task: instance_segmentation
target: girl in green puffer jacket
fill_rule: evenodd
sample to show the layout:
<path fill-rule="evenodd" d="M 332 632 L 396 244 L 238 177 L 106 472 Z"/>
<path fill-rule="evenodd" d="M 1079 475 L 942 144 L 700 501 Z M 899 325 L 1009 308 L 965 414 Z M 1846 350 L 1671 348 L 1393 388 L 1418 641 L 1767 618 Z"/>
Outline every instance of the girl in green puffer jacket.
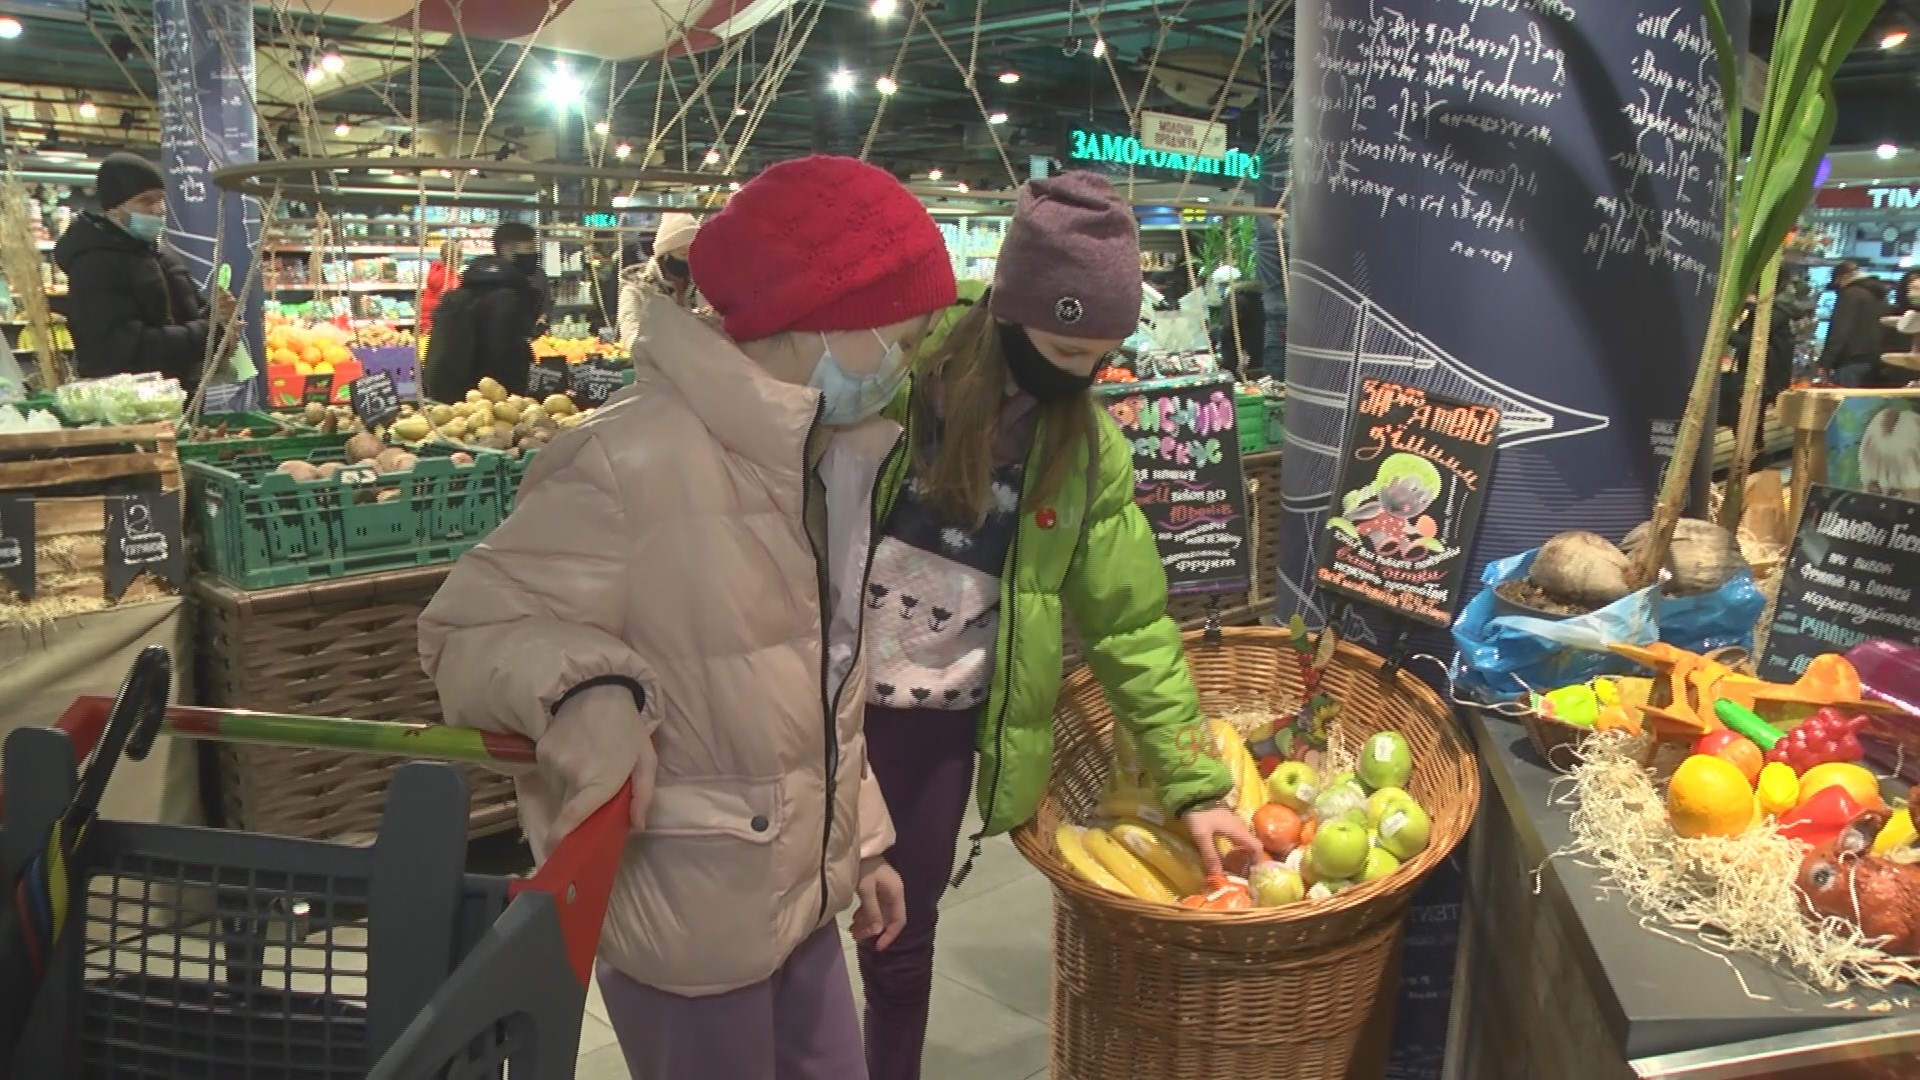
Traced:
<path fill-rule="evenodd" d="M 872 683 L 866 721 L 869 757 L 899 836 L 888 857 L 905 884 L 908 924 L 889 949 L 859 951 L 867 1002 L 866 1049 L 871 1080 L 917 1079 L 930 999 L 936 906 L 951 873 L 977 754 L 981 837 L 1005 832 L 1032 816 L 1044 790 L 1051 759 L 1051 718 L 1062 678 L 1062 617 L 1071 618 L 1119 721 L 1131 733 L 1168 809 L 1183 816 L 1202 854 L 1212 861 L 1216 835 L 1254 853 L 1259 845 L 1222 799 L 1232 787 L 1227 767 L 1205 753 L 1198 700 L 1175 625 L 1166 616 L 1166 579 L 1147 522 L 1133 502 L 1133 465 L 1127 441 L 1089 395 L 1094 370 L 1137 328 L 1141 294 L 1137 232 L 1131 211 L 1106 181 L 1090 173 L 1072 173 L 1027 184 L 999 255 L 993 291 L 961 290 L 965 313 L 951 314 L 922 353 L 914 386 L 897 409 L 908 439 L 883 478 L 876 518 L 881 525 L 866 591 L 865 637 Z"/>

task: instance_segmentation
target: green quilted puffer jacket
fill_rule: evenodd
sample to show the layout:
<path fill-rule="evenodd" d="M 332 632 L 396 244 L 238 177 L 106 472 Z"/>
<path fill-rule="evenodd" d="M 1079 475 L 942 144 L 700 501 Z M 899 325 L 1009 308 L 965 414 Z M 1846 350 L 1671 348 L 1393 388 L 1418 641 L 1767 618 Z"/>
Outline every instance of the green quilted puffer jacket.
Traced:
<path fill-rule="evenodd" d="M 981 759 L 975 786 L 985 835 L 1001 834 L 1032 818 L 1047 785 L 1053 744 L 1052 715 L 1063 677 L 1063 617 L 1071 619 L 1118 722 L 1130 732 L 1167 808 L 1175 812 L 1228 795 L 1233 783 L 1227 766 L 1205 751 L 1207 738 L 1193 729 L 1202 716 L 1178 628 L 1166 615 L 1167 591 L 1164 571 L 1147 521 L 1135 504 L 1132 455 L 1125 437 L 1101 409 L 1098 452 L 1071 468 L 1048 505 L 1035 505 L 1045 430 L 1036 430 L 1028 459 L 1021 519 L 1001 577 L 1001 612 L 991 689 L 975 740 Z M 913 437 L 908 387 L 886 411 L 910 429 L 881 477 L 876 521 L 885 522 L 907 473 Z M 940 320 L 929 342 L 938 342 L 958 316 L 950 311 Z M 979 291 L 962 284 L 962 300 L 977 301 Z M 1096 464 L 1095 476 L 1087 476 L 1088 460 Z"/>

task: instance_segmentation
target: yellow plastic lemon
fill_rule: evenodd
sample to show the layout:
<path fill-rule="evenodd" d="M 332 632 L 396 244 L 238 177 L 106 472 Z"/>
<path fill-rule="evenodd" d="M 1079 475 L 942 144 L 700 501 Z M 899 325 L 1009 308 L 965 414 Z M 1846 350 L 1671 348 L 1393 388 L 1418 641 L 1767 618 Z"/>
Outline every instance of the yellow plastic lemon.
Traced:
<path fill-rule="evenodd" d="M 1767 763 L 1762 769 L 1757 779 L 1756 792 L 1761 810 L 1769 814 L 1779 815 L 1799 804 L 1800 780 L 1790 765 L 1778 761 Z"/>
<path fill-rule="evenodd" d="M 1683 761 L 1670 780 L 1668 798 L 1670 819 L 1677 834 L 1683 837 L 1732 836 L 1746 831 L 1755 822 L 1758 812 L 1754 793 L 1740 769 L 1723 759 L 1709 755 L 1691 755 Z"/>

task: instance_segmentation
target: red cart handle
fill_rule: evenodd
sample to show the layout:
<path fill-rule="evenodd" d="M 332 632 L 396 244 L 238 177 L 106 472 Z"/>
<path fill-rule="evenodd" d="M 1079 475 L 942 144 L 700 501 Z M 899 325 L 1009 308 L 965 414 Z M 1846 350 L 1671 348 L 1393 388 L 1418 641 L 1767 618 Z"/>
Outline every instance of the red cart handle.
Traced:
<path fill-rule="evenodd" d="M 410 722 L 344 720 L 170 705 L 160 731 L 176 737 L 310 747 L 469 762 L 509 768 L 528 768 L 535 763 L 534 742 L 522 736 Z M 552 896 L 571 964 L 584 987 L 590 979 L 600 931 L 630 829 L 631 781 L 562 840 L 532 876 L 510 883 L 509 898 L 529 890 Z M 72 742 L 77 760 L 84 761 L 98 747 L 114 701 L 101 695 L 77 698 L 55 724 Z"/>

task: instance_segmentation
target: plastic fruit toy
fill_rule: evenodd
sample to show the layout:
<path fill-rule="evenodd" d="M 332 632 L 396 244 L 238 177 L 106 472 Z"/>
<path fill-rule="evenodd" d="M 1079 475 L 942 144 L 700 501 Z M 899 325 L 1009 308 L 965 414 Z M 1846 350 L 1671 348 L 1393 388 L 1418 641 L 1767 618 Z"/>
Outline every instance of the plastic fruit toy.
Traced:
<path fill-rule="evenodd" d="M 1722 729 L 1705 734 L 1693 744 L 1692 753 L 1713 756 L 1728 761 L 1741 771 L 1750 784 L 1756 781 L 1765 763 L 1760 746 L 1736 730 Z"/>
<path fill-rule="evenodd" d="M 1768 760 L 1784 761 L 1803 774 L 1823 764 L 1857 762 L 1864 758 L 1865 751 L 1858 737 L 1859 733 L 1869 723 L 1865 715 L 1847 717 L 1838 710 L 1824 707 L 1790 730 L 1768 752 Z"/>
<path fill-rule="evenodd" d="M 1871 772 L 1862 766 L 1847 762 L 1830 762 L 1816 765 L 1802 773 L 1799 784 L 1799 793 L 1803 802 L 1824 788 L 1837 785 L 1843 787 L 1861 808 L 1873 808 L 1883 805 L 1879 792 L 1879 782 Z"/>
<path fill-rule="evenodd" d="M 1669 783 L 1668 798 L 1669 817 L 1676 833 L 1681 837 L 1732 836 L 1745 831 L 1759 814 L 1754 794 L 1743 773 L 1730 762 L 1710 755 L 1695 754 L 1686 758 L 1675 771 Z"/>
<path fill-rule="evenodd" d="M 1761 811 L 1778 816 L 1793 808 L 1800 802 L 1799 778 L 1791 767 L 1784 762 L 1767 762 L 1759 773 L 1756 784 L 1756 794 Z"/>

